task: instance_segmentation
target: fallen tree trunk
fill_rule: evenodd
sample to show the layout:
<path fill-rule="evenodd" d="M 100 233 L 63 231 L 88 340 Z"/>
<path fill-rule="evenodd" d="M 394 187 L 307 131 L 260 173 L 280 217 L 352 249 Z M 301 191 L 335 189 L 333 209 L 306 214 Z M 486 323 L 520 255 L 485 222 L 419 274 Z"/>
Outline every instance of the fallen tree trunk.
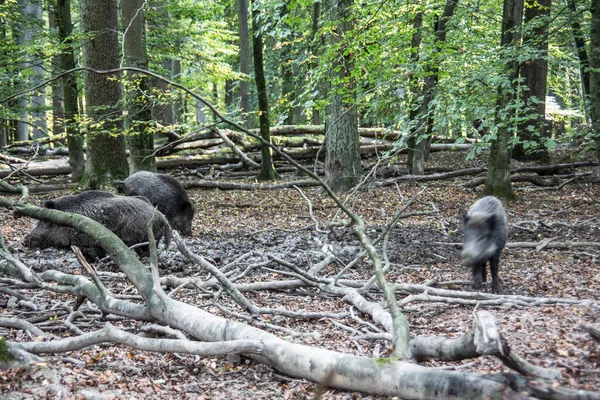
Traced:
<path fill-rule="evenodd" d="M 16 164 L 23 163 L 23 164 L 27 163 L 27 160 L 15 157 L 10 156 L 8 155 L 0 154 L 0 162 L 11 163 L 18 163 Z"/>
<path fill-rule="evenodd" d="M 30 193 L 43 193 L 57 191 L 66 190 L 70 190 L 78 185 L 75 183 L 47 183 L 49 184 L 29 185 L 27 186 Z M 10 191 L 0 186 L 0 192 L 5 193 L 10 193 Z"/>
<path fill-rule="evenodd" d="M 510 177 L 511 182 L 529 182 L 542 187 L 551 187 L 558 186 L 561 180 L 557 177 L 553 177 L 545 179 L 536 174 L 512 174 Z M 473 188 L 481 185 L 485 183 L 487 178 L 485 175 L 481 177 L 477 177 L 464 184 L 465 187 Z"/>
<path fill-rule="evenodd" d="M 487 168 L 481 167 L 472 168 L 449 172 L 443 173 L 437 173 L 426 175 L 405 175 L 390 179 L 388 179 L 378 184 L 381 186 L 389 186 L 393 185 L 398 182 L 403 181 L 423 181 L 438 180 L 449 179 L 462 176 L 478 174 L 487 171 Z"/>
<path fill-rule="evenodd" d="M 28 147 L 32 145 L 38 145 L 52 143 L 59 141 L 66 140 L 66 134 L 55 136 L 31 140 L 27 140 L 14 142 L 3 147 L 2 150 L 10 149 L 17 147 Z"/>
<path fill-rule="evenodd" d="M 188 188 L 220 189 L 223 190 L 243 190 L 247 191 L 258 190 L 275 190 L 289 188 L 293 188 L 294 186 L 303 187 L 310 187 L 319 186 L 318 182 L 311 180 L 305 180 L 289 182 L 278 184 L 249 184 L 225 182 L 199 180 L 197 181 L 182 181 L 182 186 L 187 189 Z"/>

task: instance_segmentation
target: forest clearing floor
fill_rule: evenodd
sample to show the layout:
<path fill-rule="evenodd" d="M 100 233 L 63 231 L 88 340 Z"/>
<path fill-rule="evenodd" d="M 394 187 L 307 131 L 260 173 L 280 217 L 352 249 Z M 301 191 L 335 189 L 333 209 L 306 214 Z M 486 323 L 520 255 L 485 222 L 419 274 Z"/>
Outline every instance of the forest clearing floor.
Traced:
<path fill-rule="evenodd" d="M 48 358 L 48 364 L 0 370 L 0 392 L 5 399 L 47 398 L 248 399 L 310 399 L 316 388 L 314 383 L 281 375 L 277 371 L 246 358 L 241 360 L 143 352 L 119 345 L 109 344 Z M 187 190 L 196 208 L 192 238 L 184 239 L 190 248 L 221 267 L 250 252 L 238 266 L 242 269 L 275 256 L 306 270 L 324 258 L 322 249 L 327 244 L 342 262 L 329 265 L 318 276 L 334 276 L 362 250 L 350 227 L 333 227 L 328 234 L 317 233 L 303 196 L 295 189 L 245 191 Z M 467 178 L 424 183 L 406 183 L 385 188 L 370 186 L 348 202 L 365 220 L 371 240 L 380 234 L 398 211 L 413 195 L 421 192 L 409 212 L 438 210 L 435 214 L 402 219 L 389 237 L 388 254 L 392 266 L 386 275 L 389 282 L 404 284 L 421 284 L 431 281 L 470 280 L 470 272 L 460 265 L 460 246 L 451 245 L 462 241 L 461 220 L 468 207 L 481 195 L 481 189 L 464 189 Z M 541 305 L 529 307 L 487 308 L 497 319 L 502 333 L 515 353 L 536 365 L 560 370 L 564 378 L 560 385 L 600 392 L 600 343 L 595 342 L 579 325 L 600 324 L 600 308 L 581 305 Z M 263 328 L 294 342 L 369 357 L 388 357 L 391 348 L 387 340 L 357 339 L 357 335 L 376 332 L 371 320 L 340 299 L 307 286 L 293 291 L 248 292 L 244 294 L 257 306 L 303 311 L 346 313 L 341 319 L 296 319 L 266 315 L 250 322 L 260 328 L 264 322 L 291 329 L 290 333 Z M 541 190 L 528 184 L 513 184 L 519 199 L 506 205 L 509 221 L 509 242 L 537 242 L 552 238 L 556 242 L 600 242 L 600 185 L 568 185 L 559 190 Z M 499 263 L 502 294 L 600 300 L 600 248 L 564 249 L 506 248 Z M 32 250 L 23 246 L 23 238 L 37 223 L 31 218 L 15 218 L 7 210 L 0 210 L 0 228 L 14 255 L 35 271 L 54 269 L 73 274 L 85 274 L 71 252 L 56 249 Z M 404 308 L 413 335 L 459 335 L 471 328 L 475 306 L 436 302 L 412 302 Z M 73 336 L 64 323 L 75 298 L 47 292 L 16 289 L 36 299 L 38 311 L 7 305 L 10 295 L 0 294 L 1 311 L 11 317 L 44 320 L 38 327 L 57 336 Z M 247 323 L 239 314 L 247 315 L 227 294 L 187 287 L 178 291 L 173 297 L 217 315 Z M 183 257 L 173 244 L 159 255 L 161 276 L 207 277 L 207 273 Z M 114 295 L 135 300 L 136 291 L 112 262 L 94 264 L 102 279 Z M 325 193 L 314 187 L 302 190 L 310 200 L 321 229 L 326 229 L 329 221 L 345 219 Z M 487 356 L 460 362 L 428 361 L 424 365 L 484 373 L 508 371 L 498 359 Z M 254 269 L 237 284 L 290 278 L 270 269 L 278 266 L 274 263 Z M 82 308 L 86 317 L 75 324 L 86 333 L 100 328 L 107 320 L 89 305 Z M 371 264 L 365 257 L 344 275 L 344 279 L 365 280 L 371 277 Z M 322 399 L 375 399 L 380 397 L 329 389 Z M 146 323 L 110 316 L 110 323 L 136 334 Z M 23 331 L 0 328 L 0 334 L 13 341 L 33 340 Z M 30 196 L 34 205 L 66 193 L 56 192 Z M 432 165 L 448 165 L 444 154 L 432 154 Z M 443 288 L 473 291 L 471 286 L 455 284 Z M 284 180 L 299 180 L 298 174 L 287 174 Z M 56 370 L 58 379 L 49 377 L 48 369 Z M 481 291 L 491 293 L 488 284 Z"/>

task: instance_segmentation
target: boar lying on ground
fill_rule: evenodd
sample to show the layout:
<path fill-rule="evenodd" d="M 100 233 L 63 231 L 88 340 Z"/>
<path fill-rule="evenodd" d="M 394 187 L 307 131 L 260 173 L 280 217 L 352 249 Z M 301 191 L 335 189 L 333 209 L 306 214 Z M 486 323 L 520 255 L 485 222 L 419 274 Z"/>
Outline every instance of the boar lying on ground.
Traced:
<path fill-rule="evenodd" d="M 116 185 L 118 192 L 128 196 L 144 196 L 165 215 L 172 229 L 177 230 L 187 236 L 192 236 L 192 220 L 194 216 L 194 207 L 181 183 L 170 175 L 156 173 L 145 171 L 139 171 L 129 177 L 123 181 L 117 181 Z"/>
<path fill-rule="evenodd" d="M 163 236 L 168 244 L 170 240 L 171 231 L 168 223 L 164 215 L 156 210 L 146 198 L 120 196 L 107 192 L 93 190 L 74 195 L 69 195 L 44 202 L 44 207 L 86 216 L 102 224 L 114 233 L 128 246 L 148 241 L 146 223 L 153 217 L 153 231 L 157 244 Z M 25 245 L 34 248 L 45 248 L 49 247 L 68 248 L 72 245 L 79 247 L 86 256 L 93 259 L 103 257 L 106 253 L 92 238 L 69 227 L 62 226 L 48 221 L 40 221 L 25 239 Z"/>
<path fill-rule="evenodd" d="M 499 293 L 498 272 L 500 255 L 507 241 L 507 218 L 506 213 L 500 200 L 493 196 L 487 196 L 475 202 L 470 208 L 464 218 L 464 241 L 462 254 L 463 265 L 472 268 L 472 276 L 476 288 L 480 287 L 481 283 L 486 281 L 486 265 L 489 260 L 492 279 L 491 287 L 493 293 Z"/>

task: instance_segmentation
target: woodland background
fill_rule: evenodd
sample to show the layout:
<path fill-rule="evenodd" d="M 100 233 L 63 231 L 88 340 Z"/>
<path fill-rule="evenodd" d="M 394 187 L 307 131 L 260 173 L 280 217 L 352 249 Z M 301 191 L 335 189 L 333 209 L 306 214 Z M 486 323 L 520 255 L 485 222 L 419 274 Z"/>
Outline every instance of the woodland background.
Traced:
<path fill-rule="evenodd" d="M 83 398 L 106 397 L 352 398 L 371 395 L 407 398 L 599 398 L 598 316 L 600 308 L 598 198 L 600 146 L 600 1 L 462 1 L 197 1 L 89 0 L 23 1 L 1 0 L 0 7 L 0 187 L 2 191 L 0 274 L 2 344 L 19 359 L 0 373 L 1 391 L 16 398 L 43 396 Z M 139 170 L 167 172 L 180 178 L 197 208 L 192 239 L 177 239 L 168 249 L 140 260 L 113 235 L 91 221 L 35 207 L 45 199 L 84 189 L 114 190 L 113 182 Z M 474 292 L 460 263 L 461 216 L 476 198 L 489 193 L 505 199 L 510 225 L 509 243 L 501 261 L 502 295 Z M 70 250 L 29 250 L 22 242 L 38 218 L 66 224 L 95 237 L 111 257 L 97 262 L 76 257 Z"/>

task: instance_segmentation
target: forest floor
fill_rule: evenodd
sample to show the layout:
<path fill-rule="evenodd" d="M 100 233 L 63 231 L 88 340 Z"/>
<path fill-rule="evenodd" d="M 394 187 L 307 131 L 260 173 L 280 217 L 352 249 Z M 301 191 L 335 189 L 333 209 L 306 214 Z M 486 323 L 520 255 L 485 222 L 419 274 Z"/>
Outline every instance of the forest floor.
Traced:
<path fill-rule="evenodd" d="M 310 399 L 316 388 L 315 383 L 283 376 L 271 368 L 245 358 L 211 358 L 180 354 L 162 354 L 137 351 L 125 346 L 108 344 L 49 358 L 46 364 L 0 370 L 0 392 L 3 399 L 45 398 L 118 399 Z M 194 190 L 188 191 L 197 209 L 192 236 L 185 241 L 193 251 L 213 260 L 219 268 L 246 254 L 242 267 L 265 261 L 275 255 L 305 270 L 324 258 L 322 248 L 327 243 L 344 265 L 359 255 L 361 248 L 350 228 L 336 227 L 324 235 L 316 231 L 305 200 L 295 189 L 250 191 Z M 405 183 L 390 187 L 368 187 L 351 200 L 350 205 L 365 219 L 371 239 L 381 233 L 401 206 L 418 192 L 417 201 L 407 212 L 437 210 L 435 214 L 402 219 L 390 236 L 388 252 L 392 266 L 386 275 L 389 282 L 407 284 L 470 279 L 470 273 L 460 265 L 460 247 L 452 244 L 462 241 L 461 217 L 481 193 L 481 189 L 464 189 L 462 179 L 424 183 Z M 501 331 L 515 352 L 535 365 L 557 369 L 564 375 L 560 385 L 600 392 L 600 346 L 579 325 L 600 323 L 600 308 L 581 305 L 541 305 L 529 307 L 506 307 L 486 308 L 497 318 Z M 358 312 L 342 300 L 309 287 L 287 292 L 247 292 L 246 296 L 259 307 L 283 307 L 291 310 L 347 313 L 342 318 L 301 319 L 267 316 L 249 321 L 241 318 L 247 314 L 225 294 L 186 288 L 175 292 L 174 297 L 221 316 L 263 327 L 267 323 L 286 328 L 290 331 L 266 329 L 291 341 L 368 357 L 386 357 L 390 352 L 389 341 L 356 338 L 361 334 L 377 332 L 370 318 Z M 528 184 L 514 184 L 519 199 L 506 205 L 509 221 L 509 242 L 537 242 L 551 238 L 556 242 L 600 242 L 600 185 L 570 185 L 558 190 L 541 190 Z M 506 248 L 499 262 L 502 294 L 600 300 L 600 248 L 563 249 Z M 440 302 L 411 302 L 404 309 L 412 334 L 457 336 L 471 328 L 475 306 Z M 0 228 L 14 255 L 36 271 L 55 269 L 69 273 L 84 274 L 71 252 L 53 249 L 33 250 L 23 247 L 23 238 L 37 222 L 27 218 L 15 218 L 7 210 L 0 210 Z M 38 327 L 57 336 L 73 336 L 64 323 L 75 300 L 69 296 L 18 289 L 22 293 L 35 298 L 38 312 L 9 304 L 9 295 L 0 294 L 3 315 L 41 321 Z M 161 275 L 183 277 L 208 275 L 185 258 L 172 246 L 160 255 Z M 498 359 L 487 356 L 461 362 L 425 362 L 429 366 L 484 373 L 508 371 Z M 135 299 L 136 292 L 112 262 L 96 264 L 97 270 L 114 295 Z M 331 221 L 343 218 L 329 198 L 317 188 L 304 189 L 322 229 Z M 90 306 L 83 306 L 84 316 L 76 325 L 85 332 L 99 329 L 106 320 Z M 238 283 L 287 279 L 267 266 L 255 269 Z M 446 167 L 458 162 L 464 169 L 464 154 L 433 153 L 431 164 Z M 371 275 L 369 262 L 365 258 L 344 275 L 345 279 L 367 280 Z M 380 397 L 329 389 L 322 399 L 375 399 Z M 147 324 L 111 316 L 111 323 L 136 334 Z M 0 327 L 0 334 L 13 341 L 33 340 L 21 331 Z M 334 276 L 342 267 L 334 263 L 321 272 L 321 276 Z M 65 193 L 32 195 L 33 204 Z M 473 291 L 471 286 L 455 284 L 444 288 Z M 300 179 L 297 174 L 289 174 L 284 180 Z"/>

